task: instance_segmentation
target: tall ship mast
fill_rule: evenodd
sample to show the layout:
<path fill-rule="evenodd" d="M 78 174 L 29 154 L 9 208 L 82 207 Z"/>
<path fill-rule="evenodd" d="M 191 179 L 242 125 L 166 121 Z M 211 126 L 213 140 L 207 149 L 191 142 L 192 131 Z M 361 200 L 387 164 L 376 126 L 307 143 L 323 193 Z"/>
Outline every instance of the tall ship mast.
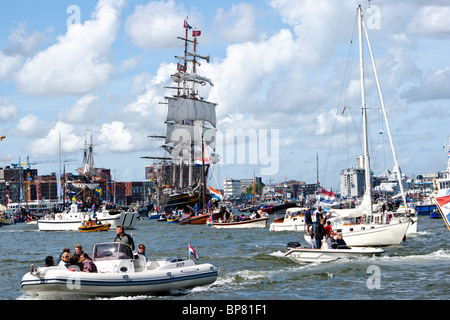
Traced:
<path fill-rule="evenodd" d="M 209 63 L 210 56 L 197 53 L 198 38 L 202 31 L 194 30 L 185 19 L 183 27 L 185 31 L 185 37 L 177 37 L 184 42 L 184 55 L 175 57 L 177 61 L 177 71 L 170 76 L 175 85 L 165 88 L 173 90 L 173 95 L 165 97 L 167 106 L 166 129 L 166 136 L 150 136 L 154 138 L 163 139 L 162 147 L 166 156 L 160 157 L 148 156 L 143 158 L 155 160 L 153 167 L 157 177 L 153 189 L 152 199 L 160 211 L 169 212 L 176 209 L 192 210 L 195 205 L 200 209 L 204 207 L 210 198 L 206 186 L 207 177 L 210 165 L 219 161 L 218 155 L 214 154 L 214 148 L 209 145 L 215 142 L 216 130 L 216 103 L 206 101 L 199 93 L 199 88 L 206 85 L 213 86 L 211 80 L 196 73 L 203 60 Z"/>

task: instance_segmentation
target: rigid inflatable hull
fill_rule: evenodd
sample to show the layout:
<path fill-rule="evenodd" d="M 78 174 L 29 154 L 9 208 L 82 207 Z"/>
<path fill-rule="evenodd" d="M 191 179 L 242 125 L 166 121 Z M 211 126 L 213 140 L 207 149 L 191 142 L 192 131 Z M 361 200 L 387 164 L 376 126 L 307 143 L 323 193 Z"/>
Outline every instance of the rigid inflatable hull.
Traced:
<path fill-rule="evenodd" d="M 135 295 L 168 292 L 172 290 L 211 284 L 218 278 L 218 271 L 210 264 L 203 264 L 175 270 L 158 270 L 146 271 L 135 273 L 94 273 L 74 272 L 63 270 L 56 270 L 48 273 L 43 276 L 38 276 L 27 273 L 23 278 L 21 284 L 23 290 L 28 294 L 32 296 L 42 296 L 83 295 L 106 296 Z"/>

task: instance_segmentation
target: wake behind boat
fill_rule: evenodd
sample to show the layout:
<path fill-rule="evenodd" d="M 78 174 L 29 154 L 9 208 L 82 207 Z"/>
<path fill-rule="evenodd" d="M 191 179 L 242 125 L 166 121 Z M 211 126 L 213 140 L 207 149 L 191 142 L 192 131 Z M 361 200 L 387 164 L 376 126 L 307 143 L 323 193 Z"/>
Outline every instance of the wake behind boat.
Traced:
<path fill-rule="evenodd" d="M 32 265 L 32 270 L 23 276 L 21 283 L 21 287 L 27 294 L 38 297 L 53 296 L 61 297 L 74 295 L 103 296 L 117 296 L 151 294 L 163 292 L 169 292 L 173 290 L 211 284 L 218 278 L 218 270 L 210 263 L 196 264 L 191 260 L 184 260 L 180 258 L 170 258 L 147 261 L 143 255 L 134 255 L 130 246 L 117 242 L 112 243 L 103 243 L 94 245 L 93 260 L 98 269 L 98 273 L 89 273 L 77 271 L 72 271 L 64 266 L 36 268 Z"/>
<path fill-rule="evenodd" d="M 294 242 L 290 242 L 287 247 L 286 254 L 285 252 L 284 257 L 288 258 L 298 263 L 305 263 L 326 262 L 333 261 L 339 259 L 352 258 L 364 256 L 368 256 L 381 255 L 385 251 L 380 248 L 366 247 L 350 247 L 340 248 L 332 249 L 334 248 L 327 249 L 323 248 L 319 249 L 314 249 L 306 247 L 301 247 L 298 243 Z"/>

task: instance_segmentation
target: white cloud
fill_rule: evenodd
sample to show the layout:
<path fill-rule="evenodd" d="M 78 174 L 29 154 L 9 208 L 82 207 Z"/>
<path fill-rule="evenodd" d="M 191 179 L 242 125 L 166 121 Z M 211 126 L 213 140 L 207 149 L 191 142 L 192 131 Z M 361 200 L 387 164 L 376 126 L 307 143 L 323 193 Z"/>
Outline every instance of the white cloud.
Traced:
<path fill-rule="evenodd" d="M 144 74 L 134 79 L 133 84 L 133 90 L 137 90 L 141 93 L 136 97 L 136 101 L 128 104 L 124 109 L 125 114 L 132 114 L 133 117 L 138 119 L 134 121 L 142 121 L 146 123 L 150 120 L 154 123 L 156 119 L 160 119 L 162 124 L 165 113 L 168 109 L 158 103 L 164 102 L 164 94 L 165 92 L 164 85 L 170 78 L 170 74 L 176 70 L 176 64 L 166 64 L 164 63 L 160 65 L 155 76 L 144 86 L 143 81 L 151 76 Z"/>
<path fill-rule="evenodd" d="M 66 34 L 58 37 L 57 43 L 42 51 L 26 61 L 23 67 L 17 74 L 15 78 L 19 90 L 27 94 L 51 96 L 62 95 L 73 95 L 84 94 L 101 87 L 107 83 L 114 71 L 113 67 L 109 59 L 109 52 L 111 44 L 115 41 L 120 22 L 120 14 L 124 1 L 120 0 L 110 1 L 100 0 L 93 15 L 92 20 L 88 20 L 83 24 L 73 24 L 69 26 Z"/>
<path fill-rule="evenodd" d="M 206 71 L 206 76 L 210 77 L 215 85 L 210 91 L 208 100 L 221 103 L 217 109 L 218 119 L 226 115 L 233 112 L 243 112 L 250 109 L 255 111 L 261 108 L 260 100 L 264 98 L 267 83 L 271 83 L 279 72 L 291 62 L 294 56 L 295 48 L 294 40 L 292 34 L 287 30 L 282 30 L 271 38 L 257 42 L 248 42 L 232 45 L 227 48 L 227 57 L 222 61 L 209 65 L 202 66 L 200 69 Z M 263 96 L 260 95 L 260 90 L 263 90 Z"/>
<path fill-rule="evenodd" d="M 412 102 L 432 100 L 439 99 L 450 99 L 450 94 L 449 90 L 450 86 L 450 67 L 446 67 L 435 71 L 428 71 L 424 77 L 423 81 L 420 85 L 412 87 L 404 94 L 408 102 Z"/>
<path fill-rule="evenodd" d="M 427 7 L 420 8 L 413 18 L 413 20 L 408 24 L 407 28 L 411 33 L 416 34 L 422 36 L 442 38 L 448 38 L 450 35 L 450 25 L 448 22 L 448 18 L 450 15 L 450 7 L 446 6 L 425 6 Z"/>
<path fill-rule="evenodd" d="M 45 122 L 40 121 L 38 116 L 34 114 L 28 114 L 20 119 L 19 123 L 17 124 L 17 128 L 18 134 L 25 137 L 34 138 L 41 136 L 42 136 L 45 131 L 48 130 L 48 124 L 44 123 Z"/>
<path fill-rule="evenodd" d="M 255 24 L 255 21 L 257 17 L 257 9 L 251 4 L 242 3 L 232 5 L 230 10 L 226 11 L 220 8 L 217 11 L 214 21 L 220 27 L 221 36 L 229 41 L 243 42 L 241 41 L 255 40 L 258 36 L 258 31 Z"/>
<path fill-rule="evenodd" d="M 115 121 L 109 124 L 102 124 L 101 133 L 98 138 L 98 142 L 100 145 L 100 152 L 106 152 L 106 150 L 110 151 L 123 152 L 131 151 L 133 149 L 132 136 L 129 130 L 125 128 L 125 124 L 123 122 Z"/>
<path fill-rule="evenodd" d="M 4 98 L 0 97 L 0 123 L 4 122 L 2 123 L 8 122 L 14 120 L 17 116 L 19 109 L 15 104 Z"/>
<path fill-rule="evenodd" d="M 173 0 L 156 2 L 151 1 L 146 5 L 137 5 L 134 12 L 126 19 L 125 26 L 126 31 L 135 45 L 146 48 L 163 48 L 174 47 L 176 43 L 176 36 L 180 35 L 180 31 L 183 25 L 183 22 L 186 16 L 192 16 L 187 11 L 182 4 L 178 5 Z M 195 21 L 199 19 L 192 19 Z"/>
<path fill-rule="evenodd" d="M 11 44 L 3 50 L 3 54 L 10 56 L 14 56 L 18 55 L 25 56 L 29 55 L 35 52 L 43 43 L 45 39 L 45 35 L 41 32 L 35 31 L 30 34 L 27 34 L 26 27 L 25 23 L 20 23 L 18 27 L 12 31 L 8 38 Z"/>
<path fill-rule="evenodd" d="M 84 143 L 84 138 L 81 137 L 78 131 L 76 126 L 69 124 L 61 122 L 57 122 L 55 125 L 48 133 L 45 137 L 31 141 L 27 146 L 28 151 L 31 155 L 39 157 L 49 157 L 49 155 L 57 155 L 59 151 L 59 145 L 60 137 L 62 142 L 64 151 L 68 153 L 75 152 L 79 152 L 81 147 L 83 147 Z"/>
<path fill-rule="evenodd" d="M 90 121 L 94 121 L 100 117 L 102 113 L 102 105 L 100 99 L 95 95 L 91 93 L 82 97 L 78 100 L 75 103 L 69 110 L 60 110 L 58 113 L 58 118 L 60 121 L 64 121 L 68 123 L 77 124 L 90 123 Z"/>
<path fill-rule="evenodd" d="M 22 57 L 18 56 L 12 56 L 4 55 L 4 54 L 0 52 L 0 78 L 3 79 L 10 79 L 14 74 L 22 65 L 23 61 Z"/>

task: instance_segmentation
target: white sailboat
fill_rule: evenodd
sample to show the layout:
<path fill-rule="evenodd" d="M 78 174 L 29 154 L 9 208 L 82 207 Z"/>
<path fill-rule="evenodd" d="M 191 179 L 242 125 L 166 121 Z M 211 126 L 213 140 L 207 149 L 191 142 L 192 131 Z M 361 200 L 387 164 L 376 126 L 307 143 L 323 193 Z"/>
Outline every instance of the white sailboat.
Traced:
<path fill-rule="evenodd" d="M 373 211 L 371 193 L 371 176 L 369 150 L 367 120 L 367 113 L 364 78 L 363 41 L 363 31 L 366 39 L 374 74 L 388 135 L 393 155 L 396 171 L 400 173 L 399 167 L 388 122 L 386 110 L 380 86 L 367 30 L 364 20 L 361 5 L 358 9 L 359 40 L 361 99 L 363 126 L 365 185 L 365 193 L 361 205 L 354 209 L 330 209 L 330 213 L 336 217 L 330 219 L 334 231 L 342 233 L 348 246 L 379 246 L 398 245 L 403 241 L 412 221 L 405 210 L 400 213 L 396 212 L 374 213 Z M 399 184 L 404 204 L 407 206 L 406 197 L 401 180 L 401 175 L 398 173 Z M 406 207 L 406 211 L 413 210 Z"/>

